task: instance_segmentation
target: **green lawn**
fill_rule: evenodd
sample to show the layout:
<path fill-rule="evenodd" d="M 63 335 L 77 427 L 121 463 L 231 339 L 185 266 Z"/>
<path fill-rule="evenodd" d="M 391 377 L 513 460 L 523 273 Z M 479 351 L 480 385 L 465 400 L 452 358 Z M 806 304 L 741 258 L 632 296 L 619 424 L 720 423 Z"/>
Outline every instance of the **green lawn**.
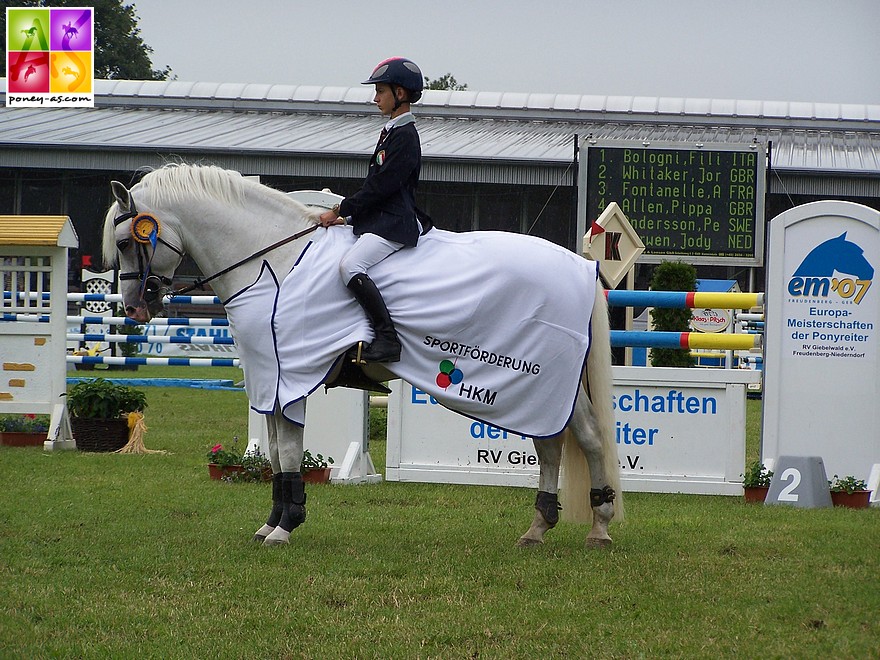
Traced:
<path fill-rule="evenodd" d="M 513 546 L 531 519 L 534 491 L 518 488 L 389 483 L 358 486 L 316 486 L 309 489 L 308 518 L 287 547 L 262 548 L 249 540 L 269 510 L 269 484 L 210 482 L 203 455 L 211 444 L 247 435 L 246 399 L 240 392 L 147 388 L 147 446 L 165 455 L 117 455 L 0 447 L 0 658 L 556 658 L 708 657 L 863 658 L 880 656 L 880 511 L 810 510 L 744 504 L 741 498 L 627 493 L 627 523 L 611 526 L 616 545 L 609 551 L 584 550 L 585 528 L 561 524 L 540 548 L 524 551 Z M 757 456 L 760 402 L 749 402 L 749 454 Z M 241 379 L 236 369 L 186 370 L 185 377 Z M 370 449 L 378 470 L 383 470 L 385 442 L 374 439 Z M 131 376 L 169 376 L 167 368 L 142 368 Z"/>

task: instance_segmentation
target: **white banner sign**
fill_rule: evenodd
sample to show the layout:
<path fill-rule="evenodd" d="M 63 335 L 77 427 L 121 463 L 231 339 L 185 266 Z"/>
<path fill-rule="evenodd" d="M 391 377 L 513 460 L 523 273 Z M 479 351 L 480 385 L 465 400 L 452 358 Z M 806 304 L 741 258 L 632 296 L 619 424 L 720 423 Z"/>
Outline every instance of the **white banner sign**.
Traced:
<path fill-rule="evenodd" d="M 773 219 L 770 229 L 765 340 L 765 363 L 763 457 L 771 461 L 782 455 L 822 457 L 828 473 L 867 479 L 872 465 L 880 462 L 880 330 L 880 292 L 874 281 L 880 261 L 880 211 L 849 202 L 821 201 L 796 207 Z"/>
<path fill-rule="evenodd" d="M 720 370 L 614 367 L 614 390 L 618 455 L 626 491 L 675 492 L 740 495 L 745 453 L 745 384 L 760 379 L 760 373 L 743 370 Z M 538 461 L 531 439 L 459 415 L 440 406 L 427 394 L 402 381 L 395 381 L 389 400 L 386 475 L 387 480 L 537 487 Z"/>

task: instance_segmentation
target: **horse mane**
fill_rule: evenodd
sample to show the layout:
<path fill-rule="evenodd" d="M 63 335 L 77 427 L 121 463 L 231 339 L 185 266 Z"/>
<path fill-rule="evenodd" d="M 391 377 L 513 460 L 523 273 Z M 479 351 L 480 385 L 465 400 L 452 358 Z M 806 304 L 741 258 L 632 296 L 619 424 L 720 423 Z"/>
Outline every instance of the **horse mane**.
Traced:
<path fill-rule="evenodd" d="M 259 189 L 263 195 L 281 206 L 286 206 L 309 222 L 316 224 L 322 210 L 309 207 L 291 198 L 284 193 L 244 177 L 239 172 L 212 165 L 201 165 L 182 163 L 169 163 L 159 168 L 148 170 L 134 187 L 142 194 L 147 206 L 157 209 L 189 200 L 204 201 L 217 201 L 229 205 L 244 206 L 247 191 Z M 115 264 L 117 260 L 113 221 L 119 214 L 118 205 L 115 201 L 108 210 L 104 223 L 103 257 L 106 267 Z"/>
<path fill-rule="evenodd" d="M 249 186 L 261 186 L 261 184 L 243 177 L 239 172 L 225 169 L 212 165 L 198 165 L 183 163 L 169 163 L 160 168 L 148 171 L 143 177 L 139 185 L 143 187 L 147 204 L 153 207 L 160 207 L 168 203 L 177 203 L 189 200 L 218 200 L 227 204 L 241 205 L 244 201 L 245 193 Z M 281 192 L 262 185 L 269 195 L 285 196 Z M 299 205 L 304 213 L 306 207 Z"/>

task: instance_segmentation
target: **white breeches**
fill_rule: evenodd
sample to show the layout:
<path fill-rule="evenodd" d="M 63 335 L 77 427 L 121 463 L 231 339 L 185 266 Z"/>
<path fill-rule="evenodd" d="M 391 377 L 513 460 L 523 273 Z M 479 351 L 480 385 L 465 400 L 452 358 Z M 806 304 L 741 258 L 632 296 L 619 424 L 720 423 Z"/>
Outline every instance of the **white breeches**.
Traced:
<path fill-rule="evenodd" d="M 365 233 L 359 237 L 355 243 L 342 258 L 339 265 L 339 269 L 343 282 L 347 286 L 354 276 L 363 273 L 367 273 L 368 269 L 380 262 L 390 255 L 404 247 L 401 243 L 390 241 L 378 235 L 370 233 Z"/>

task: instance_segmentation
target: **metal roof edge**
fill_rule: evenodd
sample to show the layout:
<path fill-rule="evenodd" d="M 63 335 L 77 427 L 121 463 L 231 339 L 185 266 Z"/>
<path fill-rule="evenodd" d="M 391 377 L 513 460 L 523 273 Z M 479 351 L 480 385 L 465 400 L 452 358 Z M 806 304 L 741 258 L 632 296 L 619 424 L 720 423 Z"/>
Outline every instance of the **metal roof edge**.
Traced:
<path fill-rule="evenodd" d="M 471 118 L 487 118 L 541 121 L 612 121 L 617 118 L 628 122 L 663 123 L 674 117 L 698 124 L 748 125 L 766 127 L 798 127 L 812 129 L 867 131 L 880 130 L 880 105 L 722 99 L 499 92 L 482 92 L 467 90 L 426 90 L 415 111 L 426 116 Z M 357 114 L 372 113 L 372 90 L 367 86 L 352 87 L 208 82 L 105 80 L 95 80 L 95 107 L 149 107 L 261 112 L 296 112 L 338 114 Z M 5 83 L 0 94 L 5 100 Z"/>
<path fill-rule="evenodd" d="M 200 162 L 222 164 L 229 159 L 251 163 L 264 163 L 277 160 L 284 170 L 296 161 L 296 170 L 309 162 L 307 169 L 349 171 L 351 176 L 358 178 L 362 176 L 363 154 L 315 152 L 283 152 L 245 151 L 236 148 L 212 147 L 208 150 L 189 147 L 96 148 L 88 145 L 64 145 L 31 143 L 26 150 L 0 144 L 0 160 L 5 166 L 45 169 L 132 170 L 145 165 L 156 167 L 179 160 L 186 161 L 196 155 Z M 512 171 L 521 170 L 562 171 L 571 165 L 570 159 L 544 159 L 538 162 L 520 158 L 500 160 L 484 156 L 465 156 L 436 155 L 423 157 L 423 170 L 438 170 L 484 168 Z M 878 172 L 870 169 L 820 170 L 800 166 L 774 164 L 772 170 L 786 176 L 864 181 L 879 183 Z M 226 162 L 225 167 L 235 167 Z"/>

